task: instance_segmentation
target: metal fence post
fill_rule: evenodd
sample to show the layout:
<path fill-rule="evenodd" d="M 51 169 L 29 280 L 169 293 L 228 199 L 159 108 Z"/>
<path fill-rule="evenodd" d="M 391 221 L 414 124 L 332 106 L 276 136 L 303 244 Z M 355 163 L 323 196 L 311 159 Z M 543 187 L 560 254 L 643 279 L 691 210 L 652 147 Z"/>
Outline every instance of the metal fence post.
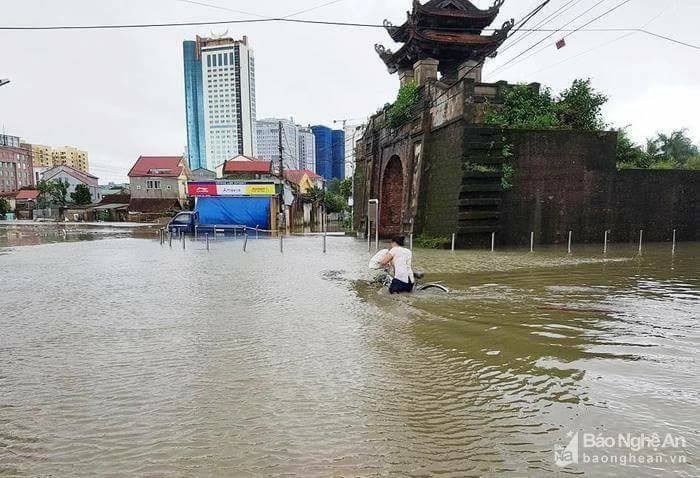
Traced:
<path fill-rule="evenodd" d="M 642 254 L 643 246 L 643 240 L 644 230 L 640 230 L 639 239 L 639 252 L 640 256 Z"/>
<path fill-rule="evenodd" d="M 568 254 L 572 254 L 572 237 L 573 231 L 569 231 L 568 240 Z"/>
<path fill-rule="evenodd" d="M 243 252 L 247 252 L 247 250 L 248 236 L 246 232 L 244 239 Z"/>
<path fill-rule="evenodd" d="M 182 249 L 185 250 L 186 248 L 186 235 L 184 234 L 182 234 Z"/>
<path fill-rule="evenodd" d="M 169 230 L 168 234 L 169 238 L 169 247 L 172 248 L 172 239 L 173 233 L 172 235 L 172 230 Z"/>
<path fill-rule="evenodd" d="M 280 252 L 283 253 L 284 253 L 284 237 L 281 233 L 280 235 Z"/>
<path fill-rule="evenodd" d="M 454 252 L 455 252 L 455 246 L 456 234 L 454 233 L 452 234 L 451 245 L 451 251 Z"/>
<path fill-rule="evenodd" d="M 672 254 L 675 255 L 676 251 L 677 235 L 677 231 L 675 228 L 673 231 L 673 241 L 672 250 Z"/>
<path fill-rule="evenodd" d="M 259 239 L 259 227 L 260 226 L 256 225 L 255 230 L 256 240 Z"/>
<path fill-rule="evenodd" d="M 409 239 L 409 246 L 410 250 L 413 250 L 413 234 L 410 234 Z"/>
<path fill-rule="evenodd" d="M 495 252 L 495 241 L 496 233 L 494 232 L 492 233 L 491 242 L 491 252 Z"/>
<path fill-rule="evenodd" d="M 534 232 L 531 232 L 530 239 L 530 252 L 533 253 L 534 251 Z"/>
<path fill-rule="evenodd" d="M 326 254 L 327 252 L 327 232 L 324 232 L 323 239 L 323 253 Z"/>
<path fill-rule="evenodd" d="M 194 240 L 197 241 L 198 241 L 198 227 L 199 226 L 195 225 L 194 230 Z"/>
<path fill-rule="evenodd" d="M 608 248 L 609 230 L 607 230 L 605 231 L 604 242 L 604 247 L 603 254 L 607 254 Z"/>

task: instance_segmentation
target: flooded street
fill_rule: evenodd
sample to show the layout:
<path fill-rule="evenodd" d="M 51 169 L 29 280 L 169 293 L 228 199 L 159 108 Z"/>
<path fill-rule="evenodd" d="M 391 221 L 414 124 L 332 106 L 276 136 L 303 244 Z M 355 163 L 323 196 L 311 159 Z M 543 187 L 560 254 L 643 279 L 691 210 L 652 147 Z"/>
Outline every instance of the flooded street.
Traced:
<path fill-rule="evenodd" d="M 600 246 L 577 246 L 569 257 L 564 248 L 508 252 L 415 250 L 415 261 L 431 281 L 442 281 L 452 293 L 392 297 L 369 283 L 367 244 L 351 238 L 329 237 L 325 256 L 319 236 L 286 239 L 284 256 L 277 240 L 251 238 L 244 254 L 242 239 L 213 240 L 208 253 L 203 241 L 161 246 L 153 232 L 93 231 L 80 237 L 0 230 L 0 477 L 69 476 L 557 476 L 698 476 L 700 385 L 697 372 L 700 340 L 700 243 L 681 243 L 673 257 L 670 244 L 649 244 L 640 258 L 632 245 L 614 245 L 605 259 Z M 575 463 L 564 470 L 555 463 L 554 445 L 566 445 L 575 433 L 675 435 L 687 440 L 683 450 L 659 450 L 665 461 L 652 464 Z M 687 463 L 672 463 L 674 453 L 687 457 Z"/>

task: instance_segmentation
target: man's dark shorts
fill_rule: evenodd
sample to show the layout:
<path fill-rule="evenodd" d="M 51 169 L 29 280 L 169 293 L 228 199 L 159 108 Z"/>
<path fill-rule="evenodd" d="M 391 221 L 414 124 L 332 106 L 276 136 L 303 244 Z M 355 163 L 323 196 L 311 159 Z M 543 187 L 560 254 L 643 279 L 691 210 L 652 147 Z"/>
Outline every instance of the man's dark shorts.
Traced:
<path fill-rule="evenodd" d="M 410 293 L 413 289 L 413 283 L 406 283 L 394 278 L 391 283 L 389 289 L 390 294 Z"/>

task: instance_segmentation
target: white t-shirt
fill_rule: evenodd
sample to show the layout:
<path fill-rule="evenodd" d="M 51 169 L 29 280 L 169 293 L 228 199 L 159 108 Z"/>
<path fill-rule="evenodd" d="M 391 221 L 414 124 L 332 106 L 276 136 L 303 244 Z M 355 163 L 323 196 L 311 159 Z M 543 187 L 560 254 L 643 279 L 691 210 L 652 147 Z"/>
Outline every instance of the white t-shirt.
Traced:
<path fill-rule="evenodd" d="M 412 268 L 412 253 L 410 250 L 403 247 L 394 247 L 389 252 L 393 257 L 394 277 L 400 281 L 406 283 L 414 283 L 415 280 Z"/>

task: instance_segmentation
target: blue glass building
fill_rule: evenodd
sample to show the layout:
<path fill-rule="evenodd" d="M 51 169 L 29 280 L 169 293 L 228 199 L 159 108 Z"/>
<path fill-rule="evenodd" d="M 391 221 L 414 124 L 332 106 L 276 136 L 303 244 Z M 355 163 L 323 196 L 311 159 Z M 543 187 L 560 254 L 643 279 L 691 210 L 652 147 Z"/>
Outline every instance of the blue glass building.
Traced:
<path fill-rule="evenodd" d="M 312 126 L 311 129 L 315 137 L 316 159 L 316 173 L 324 178 L 328 180 L 332 179 L 333 175 L 332 161 L 333 149 L 332 129 L 324 126 Z"/>
<path fill-rule="evenodd" d="M 332 174 L 334 179 L 344 179 L 345 175 L 345 132 L 342 130 L 334 130 L 332 133 Z"/>
<path fill-rule="evenodd" d="M 316 151 L 316 173 L 327 180 L 344 178 L 345 160 L 345 136 L 343 131 L 339 130 L 332 130 L 325 126 L 312 126 L 311 129 L 315 137 Z"/>
<path fill-rule="evenodd" d="M 205 122 L 203 80 L 201 59 L 197 53 L 197 41 L 183 41 L 183 48 L 186 114 L 187 139 L 188 143 L 187 147 L 189 168 L 193 170 L 201 168 L 207 168 Z"/>

